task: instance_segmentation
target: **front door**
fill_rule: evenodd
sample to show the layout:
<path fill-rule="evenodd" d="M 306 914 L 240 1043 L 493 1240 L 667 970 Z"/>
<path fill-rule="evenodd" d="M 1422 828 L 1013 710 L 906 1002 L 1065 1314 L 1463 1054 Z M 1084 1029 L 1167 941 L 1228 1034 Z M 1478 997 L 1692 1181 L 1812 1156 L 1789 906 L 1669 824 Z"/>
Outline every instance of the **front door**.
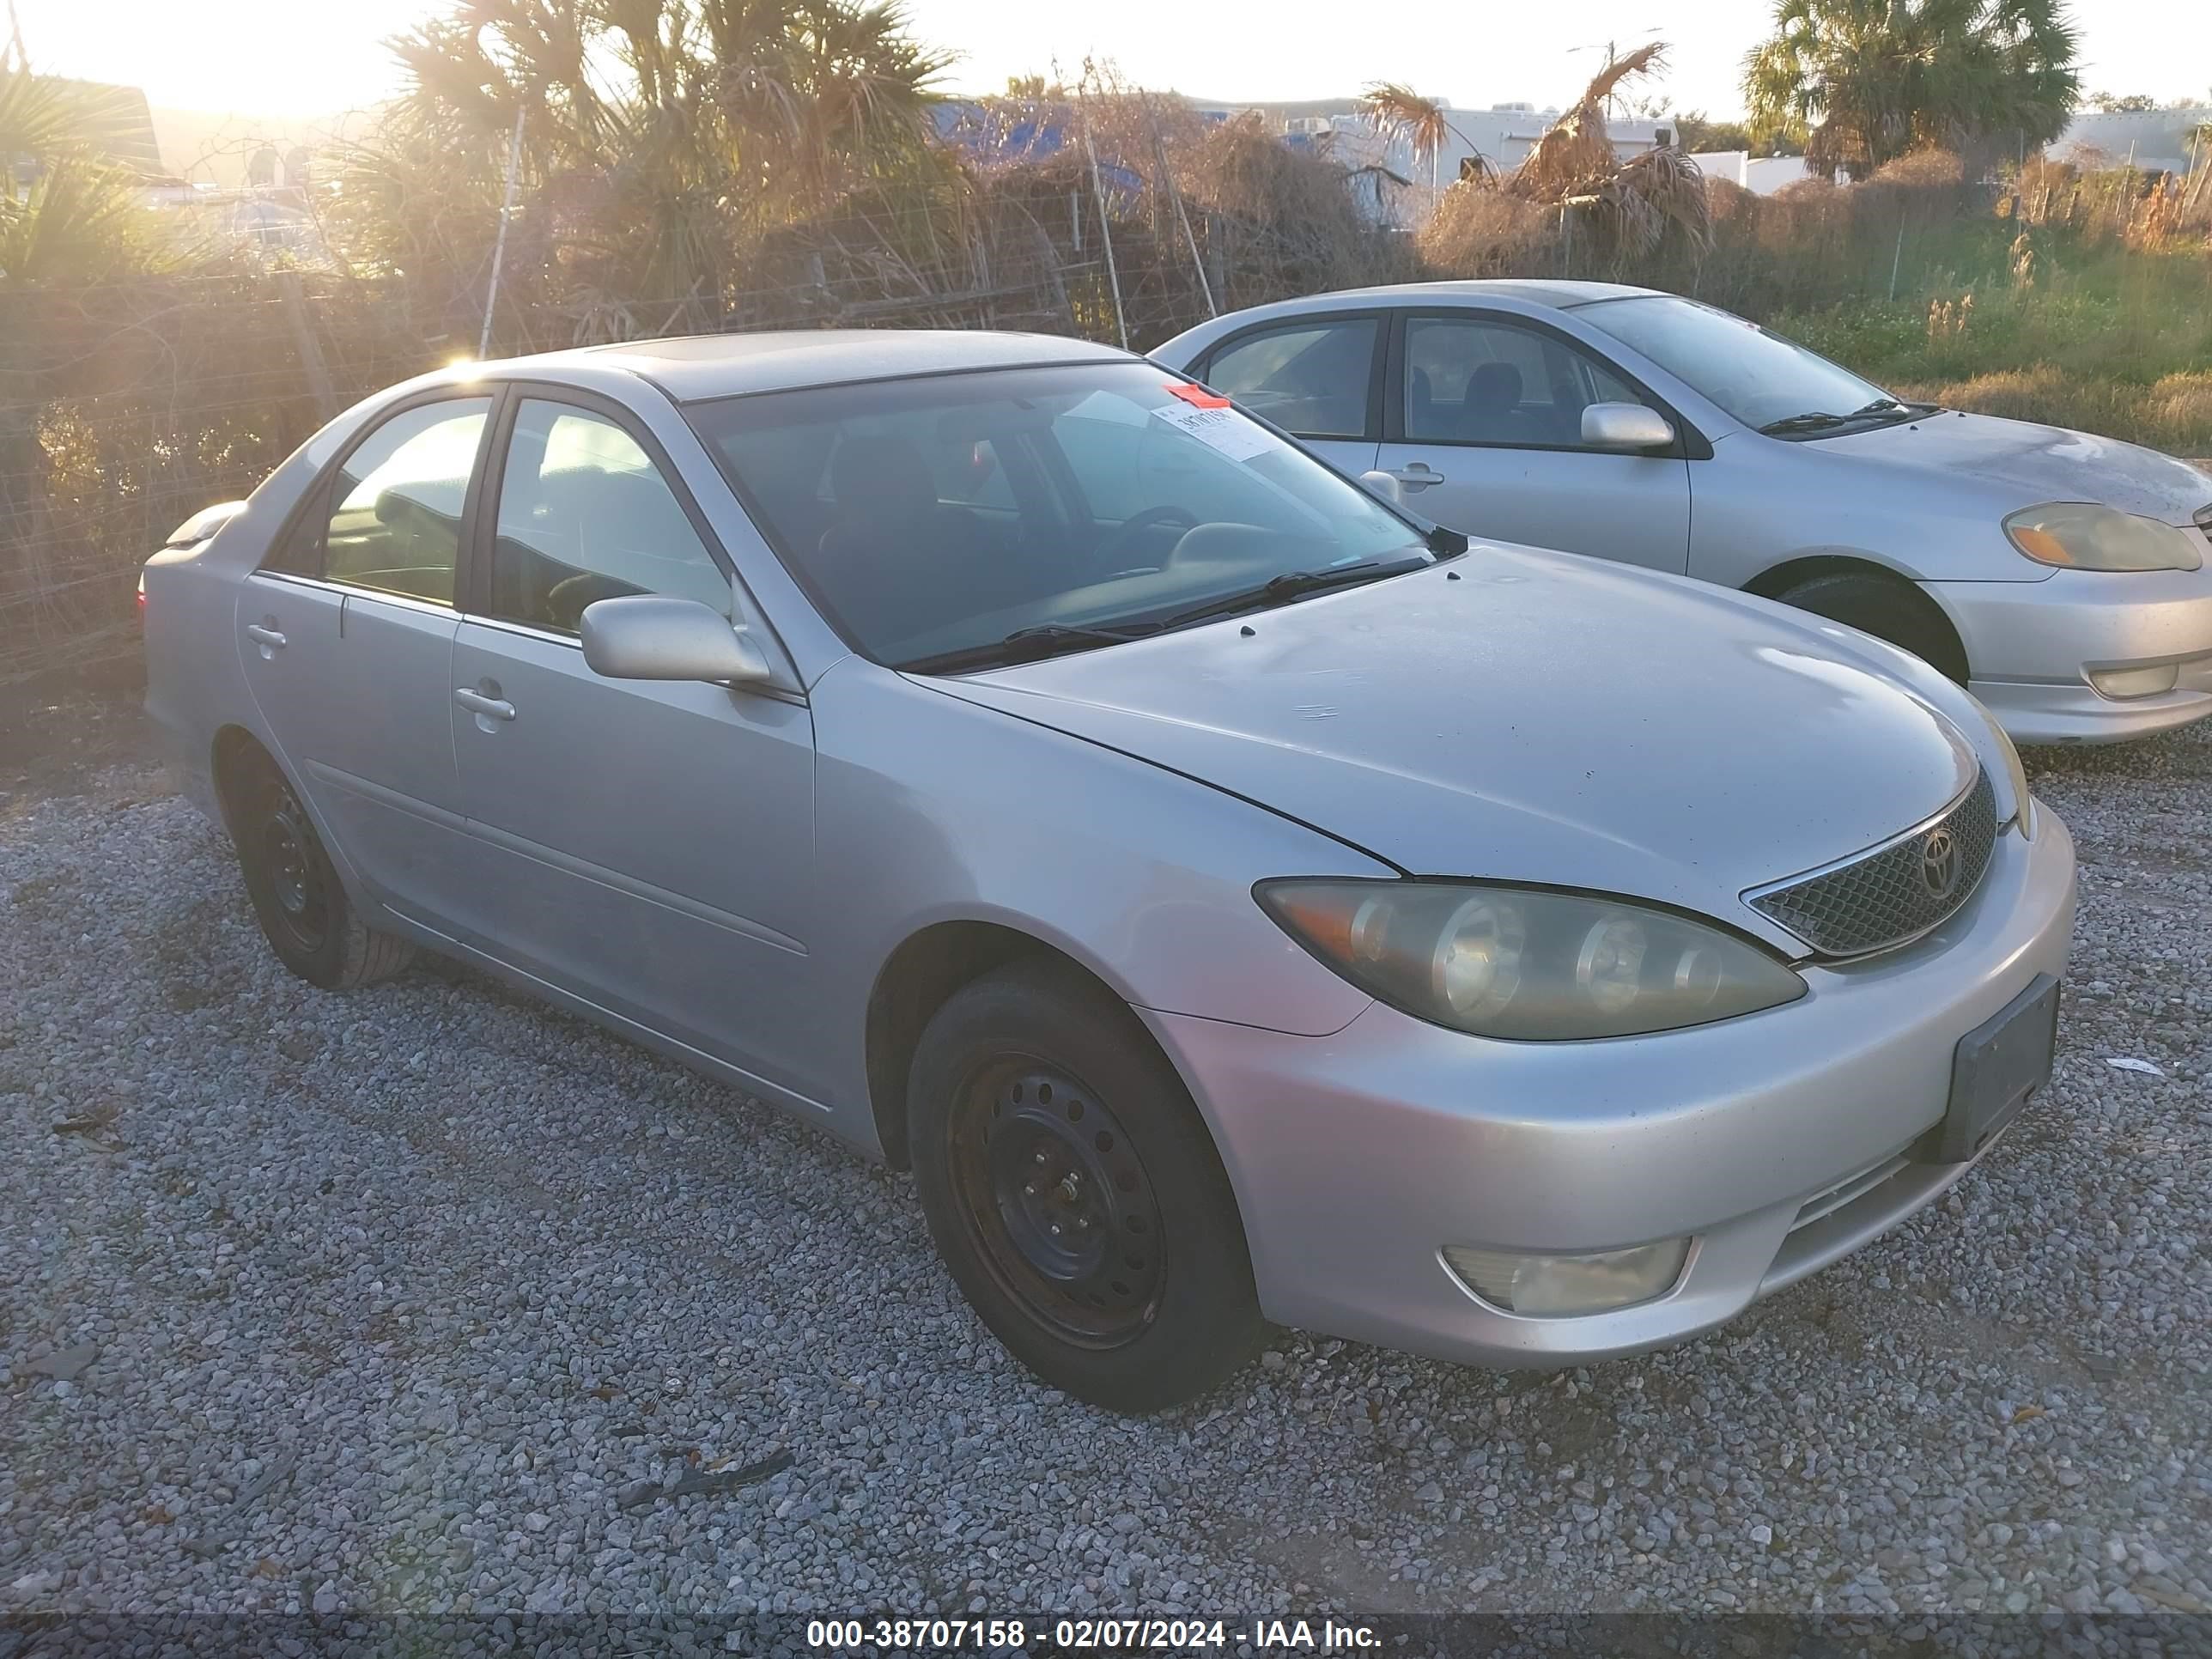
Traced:
<path fill-rule="evenodd" d="M 1551 333 L 1483 313 L 1462 311 L 1402 318 L 1378 465 L 1398 479 L 1409 509 L 1472 536 L 1605 557 L 1676 573 L 1687 570 L 1691 508 L 1690 465 L 1683 453 L 1626 453 L 1590 448 L 1581 441 L 1581 412 L 1589 403 L 1648 401 L 1622 378 L 1586 352 Z"/>
<path fill-rule="evenodd" d="M 358 442 L 264 565 L 241 587 L 236 619 L 244 672 L 287 772 L 306 799 L 334 854 L 383 904 L 436 927 L 453 896 L 461 817 L 447 713 L 452 652 L 458 619 L 453 599 L 471 480 L 489 424 L 491 399 L 479 396 L 417 403 L 385 418 Z"/>
<path fill-rule="evenodd" d="M 599 599 L 642 592 L 698 599 L 732 613 L 732 582 L 696 516 L 631 428 L 611 410 L 526 396 L 518 401 L 496 484 L 495 534 L 477 540 L 489 557 L 455 642 L 447 710 L 473 849 L 468 933 L 495 956 L 606 1008 L 806 1097 L 820 1098 L 825 1053 L 805 937 L 814 891 L 812 851 L 813 742 L 810 711 L 798 697 L 709 684 L 609 680 L 586 665 L 576 633 L 583 607 Z"/>

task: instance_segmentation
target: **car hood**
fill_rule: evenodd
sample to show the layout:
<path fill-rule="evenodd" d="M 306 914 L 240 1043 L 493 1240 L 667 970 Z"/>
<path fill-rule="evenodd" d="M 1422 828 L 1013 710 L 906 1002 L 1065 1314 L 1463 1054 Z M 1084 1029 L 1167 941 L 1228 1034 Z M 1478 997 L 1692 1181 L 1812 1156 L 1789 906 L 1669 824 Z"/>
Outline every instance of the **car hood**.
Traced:
<path fill-rule="evenodd" d="M 1971 477 L 1998 487 L 2011 501 L 2007 509 L 2060 500 L 2093 501 L 2185 526 L 2212 501 L 2212 477 L 2190 464 L 2142 447 L 2072 430 L 1993 416 L 1947 411 L 1919 421 L 1817 441 L 1814 447 L 1953 478 Z"/>
<path fill-rule="evenodd" d="M 1738 896 L 1745 889 L 1808 870 L 1888 838 L 1944 808 L 1972 780 L 1978 762 L 1955 727 L 1883 665 L 1881 646 L 1854 631 L 1747 596 L 1673 577 L 1534 550 L 1483 544 L 1447 565 L 1197 629 L 933 684 L 957 696 L 1158 763 L 1305 823 L 1414 875 L 1482 877 L 1607 890 L 1688 907 L 1780 940 Z"/>

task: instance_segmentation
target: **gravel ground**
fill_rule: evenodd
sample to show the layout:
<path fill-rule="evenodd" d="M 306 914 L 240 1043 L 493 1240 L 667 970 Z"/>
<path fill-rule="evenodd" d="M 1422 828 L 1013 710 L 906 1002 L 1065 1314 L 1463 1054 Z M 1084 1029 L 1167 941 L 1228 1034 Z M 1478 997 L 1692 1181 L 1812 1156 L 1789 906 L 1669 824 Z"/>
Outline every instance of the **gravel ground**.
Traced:
<path fill-rule="evenodd" d="M 2083 908 L 2056 1086 L 1948 1202 L 1711 1337 L 1673 1352 L 1556 1376 L 1491 1375 L 1289 1333 L 1240 1381 L 1192 1409 L 1133 1423 L 1072 1404 L 1024 1378 L 965 1310 L 933 1256 L 909 1185 L 738 1096 L 465 972 L 432 968 L 350 998 L 319 994 L 283 973 L 258 936 L 225 845 L 136 758 L 0 796 L 0 1610 L 777 1613 L 1126 1610 L 1199 1615 L 1624 1608 L 2205 1612 L 2212 1601 L 2212 1288 L 2199 1254 L 2212 1230 L 2210 730 L 2125 749 L 2032 756 L 2040 794 L 2071 823 L 2083 854 Z M 704 1480 L 781 1457 L 788 1468 L 734 1488 Z"/>

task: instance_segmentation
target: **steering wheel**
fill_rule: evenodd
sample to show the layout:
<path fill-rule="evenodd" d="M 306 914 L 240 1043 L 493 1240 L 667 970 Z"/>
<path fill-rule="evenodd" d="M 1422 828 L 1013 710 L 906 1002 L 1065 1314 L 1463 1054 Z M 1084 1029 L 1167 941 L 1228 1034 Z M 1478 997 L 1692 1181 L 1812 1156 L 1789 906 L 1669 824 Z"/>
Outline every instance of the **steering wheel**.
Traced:
<path fill-rule="evenodd" d="M 1159 526 L 1173 526 L 1186 531 L 1195 527 L 1198 521 L 1194 514 L 1178 506 L 1161 506 L 1146 509 L 1127 519 L 1099 544 L 1096 554 L 1102 565 L 1133 551 L 1142 535 Z M 1115 574 L 1135 574 L 1130 571 L 1115 571 Z"/>

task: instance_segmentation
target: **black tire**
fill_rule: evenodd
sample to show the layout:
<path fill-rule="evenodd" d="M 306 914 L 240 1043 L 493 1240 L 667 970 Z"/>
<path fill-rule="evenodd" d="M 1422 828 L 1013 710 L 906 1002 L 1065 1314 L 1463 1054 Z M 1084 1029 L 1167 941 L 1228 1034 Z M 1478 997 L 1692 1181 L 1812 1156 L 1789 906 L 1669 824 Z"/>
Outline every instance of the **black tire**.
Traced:
<path fill-rule="evenodd" d="M 1933 602 L 1906 580 L 1866 572 L 1844 571 L 1814 576 L 1778 594 L 1781 602 L 1874 635 L 1922 659 L 1959 684 L 1966 684 L 1969 669 L 1954 632 Z"/>
<path fill-rule="evenodd" d="M 1247 1364 L 1266 1339 L 1237 1206 L 1210 1135 L 1181 1080 L 1131 1012 L 1067 965 L 1036 957 L 1005 965 L 956 992 L 925 1029 L 909 1073 L 909 1122 L 915 1180 L 933 1240 L 968 1301 L 1008 1350 L 1040 1378 L 1074 1397 L 1127 1414 L 1154 1411 L 1195 1399 Z"/>
<path fill-rule="evenodd" d="M 324 989 L 349 990 L 394 975 L 407 967 L 415 954 L 412 942 L 369 927 L 356 915 L 309 818 L 287 779 L 264 752 L 241 757 L 230 781 L 227 803 L 230 826 L 247 891 L 265 939 L 283 964 L 301 978 Z"/>

